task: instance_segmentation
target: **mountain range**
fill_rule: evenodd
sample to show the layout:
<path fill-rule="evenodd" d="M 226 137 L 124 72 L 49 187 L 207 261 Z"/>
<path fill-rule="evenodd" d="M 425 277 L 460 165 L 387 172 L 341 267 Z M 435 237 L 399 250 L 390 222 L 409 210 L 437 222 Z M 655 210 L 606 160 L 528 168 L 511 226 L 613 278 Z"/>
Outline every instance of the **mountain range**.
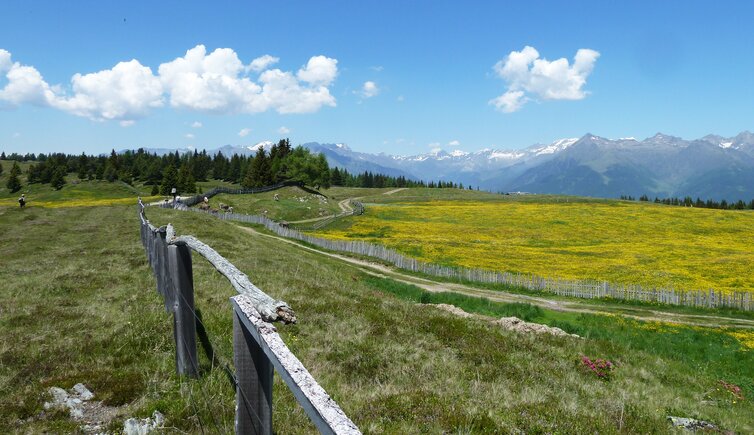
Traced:
<path fill-rule="evenodd" d="M 324 144 L 313 142 L 302 144 L 313 152 L 325 154 L 330 165 L 356 173 L 368 171 L 413 179 L 452 181 L 484 190 L 507 192 L 551 193 L 603 197 L 616 197 L 623 195 L 659 197 L 688 196 L 719 200 L 751 200 L 754 196 L 754 134 L 747 131 L 732 137 L 709 135 L 691 141 L 660 133 L 640 141 L 633 138 L 608 139 L 588 133 L 579 138 L 560 139 L 548 144 L 536 144 L 520 150 L 483 149 L 475 152 L 434 150 L 428 153 L 408 156 L 357 152 L 344 144 Z M 240 154 L 253 155 L 259 147 L 271 146 L 271 141 L 247 147 L 226 146 L 210 152 L 222 151 L 224 155 Z"/>

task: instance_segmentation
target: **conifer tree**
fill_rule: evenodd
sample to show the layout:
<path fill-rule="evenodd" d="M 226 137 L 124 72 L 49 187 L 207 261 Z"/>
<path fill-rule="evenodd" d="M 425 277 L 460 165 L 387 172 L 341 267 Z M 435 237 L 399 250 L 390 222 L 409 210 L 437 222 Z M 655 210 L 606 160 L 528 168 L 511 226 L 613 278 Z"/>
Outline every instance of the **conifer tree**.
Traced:
<path fill-rule="evenodd" d="M 64 167 L 58 166 L 53 170 L 52 175 L 50 182 L 51 186 L 56 190 L 60 190 L 66 183 L 65 179 L 66 171 Z"/>
<path fill-rule="evenodd" d="M 16 161 L 14 161 L 13 165 L 10 171 L 8 181 L 6 185 L 8 189 L 12 192 L 16 192 L 21 189 L 21 184 L 19 178 L 18 178 L 21 172 L 19 167 Z"/>
<path fill-rule="evenodd" d="M 193 171 L 188 163 L 182 164 L 178 174 L 178 178 L 177 187 L 178 191 L 182 193 L 196 193 L 196 187 L 195 180 L 193 175 Z"/>
<path fill-rule="evenodd" d="M 163 176 L 160 188 L 160 195 L 170 195 L 172 188 L 177 188 L 177 172 L 175 168 L 172 164 L 168 164 L 163 172 Z"/>
<path fill-rule="evenodd" d="M 244 179 L 242 183 L 243 186 L 249 188 L 266 186 L 272 184 L 272 177 L 270 163 L 264 148 L 260 148 L 251 162 Z"/>

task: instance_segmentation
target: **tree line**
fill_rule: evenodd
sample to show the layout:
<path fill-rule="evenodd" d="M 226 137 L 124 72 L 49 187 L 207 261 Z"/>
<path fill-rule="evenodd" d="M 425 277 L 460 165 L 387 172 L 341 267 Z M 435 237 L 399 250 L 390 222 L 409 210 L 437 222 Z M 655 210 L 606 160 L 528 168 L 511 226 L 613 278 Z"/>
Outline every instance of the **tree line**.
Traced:
<path fill-rule="evenodd" d="M 663 198 L 655 197 L 653 201 L 646 195 L 642 195 L 638 199 L 641 202 L 652 202 L 660 204 L 679 206 L 704 208 L 730 210 L 754 210 L 754 198 L 748 204 L 742 200 L 728 202 L 727 200 L 716 201 L 711 199 L 703 200 L 697 196 L 696 200 L 689 196 L 682 198 L 672 197 L 674 198 Z M 620 199 L 625 200 L 636 201 L 637 198 L 629 195 L 621 195 Z"/>
<path fill-rule="evenodd" d="M 60 153 L 40 154 L 10 154 L 0 153 L 0 160 L 13 160 L 14 164 L 10 172 L 7 186 L 13 193 L 21 189 L 20 168 L 16 162 L 33 162 L 26 171 L 28 183 L 38 183 L 49 184 L 57 190 L 65 186 L 67 174 L 76 174 L 79 180 L 102 180 L 110 182 L 123 182 L 130 185 L 137 183 L 152 187 L 151 195 L 169 195 L 174 187 L 179 194 L 198 193 L 196 181 L 220 180 L 241 185 L 246 188 L 261 187 L 285 181 L 295 181 L 318 188 L 334 186 L 361 187 L 402 187 L 465 188 L 460 184 L 449 181 L 417 181 L 401 176 L 392 176 L 366 171 L 355 175 L 338 167 L 330 168 L 324 154 L 313 154 L 303 146 L 292 147 L 288 139 L 282 139 L 268 148 L 259 148 L 253 156 L 238 155 L 226 156 L 220 152 L 211 156 L 205 151 L 181 154 L 177 151 L 160 156 L 141 149 L 119 153 L 112 150 L 109 155 L 92 156 L 84 153 L 77 155 Z"/>

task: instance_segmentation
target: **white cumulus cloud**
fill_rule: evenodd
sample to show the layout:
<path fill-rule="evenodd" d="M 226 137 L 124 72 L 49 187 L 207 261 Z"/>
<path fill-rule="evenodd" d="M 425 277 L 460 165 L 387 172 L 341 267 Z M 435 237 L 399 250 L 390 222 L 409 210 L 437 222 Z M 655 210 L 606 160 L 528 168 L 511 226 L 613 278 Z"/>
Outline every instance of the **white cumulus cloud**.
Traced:
<path fill-rule="evenodd" d="M 43 78 L 40 72 L 31 66 L 22 65 L 17 62 L 13 62 L 11 58 L 11 53 L 3 49 L 0 49 L 0 74 L 5 74 L 7 81 L 6 85 L 0 90 L 0 101 L 11 107 L 18 106 L 24 104 L 31 104 L 41 106 L 48 106 L 55 98 L 55 94 L 53 90 Z"/>
<path fill-rule="evenodd" d="M 278 133 L 282 135 L 286 135 L 290 133 L 290 129 L 284 126 L 282 126 L 278 129 Z"/>
<path fill-rule="evenodd" d="M 377 85 L 374 81 L 366 81 L 363 85 L 360 93 L 363 98 L 370 98 L 376 96 L 380 91 Z"/>
<path fill-rule="evenodd" d="M 587 78 L 590 74 L 600 53 L 590 49 L 579 49 L 574 57 L 572 64 L 565 58 L 549 61 L 540 57 L 539 53 L 534 47 L 526 46 L 522 51 L 512 51 L 505 59 L 498 61 L 493 68 L 497 76 L 505 80 L 508 84 L 507 92 L 489 101 L 498 109 L 507 113 L 517 111 L 527 102 L 533 99 L 552 100 L 577 100 L 585 98 L 588 92 L 583 89 Z"/>
<path fill-rule="evenodd" d="M 320 55 L 312 57 L 304 67 L 298 71 L 297 75 L 298 79 L 316 86 L 328 86 L 333 82 L 337 75 L 337 60 Z"/>
<path fill-rule="evenodd" d="M 73 75 L 68 88 L 49 85 L 35 67 L 13 62 L 10 51 L 0 49 L 0 75 L 4 75 L 8 82 L 0 89 L 0 106 L 14 107 L 26 104 L 55 108 L 76 115 L 99 121 L 111 120 L 118 121 L 124 126 L 132 125 L 134 121 L 148 115 L 151 109 L 163 106 L 167 100 L 172 107 L 187 110 L 225 114 L 232 113 L 256 113 L 274 110 L 280 113 L 313 113 L 325 106 L 336 106 L 336 101 L 329 89 L 338 74 L 337 60 L 323 56 L 313 56 L 302 68 L 295 72 L 267 69 L 280 59 L 267 55 L 256 58 L 247 67 L 242 63 L 235 51 L 229 48 L 217 48 L 209 54 L 203 45 L 196 45 L 183 56 L 160 65 L 156 74 L 147 66 L 134 59 L 116 64 L 113 68 L 91 73 Z M 250 71 L 262 72 L 256 82 L 245 75 Z M 201 122 L 192 123 L 192 128 L 201 128 Z"/>
<path fill-rule="evenodd" d="M 255 59 L 248 65 L 247 69 L 254 72 L 260 72 L 266 69 L 270 66 L 278 63 L 280 59 L 278 57 L 274 57 L 270 55 L 264 55 Z"/>
<path fill-rule="evenodd" d="M 200 128 L 204 125 L 202 123 L 198 121 L 194 121 L 191 125 L 192 128 Z"/>
<path fill-rule="evenodd" d="M 190 133 L 188 133 L 184 135 L 185 138 L 190 140 L 195 138 L 194 134 Z"/>
<path fill-rule="evenodd" d="M 137 61 L 121 62 L 111 69 L 85 75 L 75 74 L 71 80 L 72 95 L 65 95 L 58 86 L 50 86 L 36 68 L 11 61 L 10 53 L 0 49 L 0 72 L 5 72 L 8 82 L 0 91 L 0 100 L 15 106 L 26 104 L 51 107 L 94 120 L 121 120 L 121 125 L 128 126 L 130 121 L 145 116 L 150 108 L 162 106 L 162 87 L 159 81 L 152 73 L 151 69 L 142 65 Z"/>
<path fill-rule="evenodd" d="M 151 70 L 135 59 L 127 62 L 121 62 L 111 69 L 83 75 L 75 74 L 71 80 L 73 92 L 73 97 L 56 97 L 52 106 L 73 114 L 96 120 L 132 120 L 144 117 L 151 108 L 163 106 L 163 89 L 159 79 L 153 75 Z"/>
<path fill-rule="evenodd" d="M 298 71 L 297 75 L 277 69 L 267 70 L 260 75 L 257 83 L 242 75 L 244 67 L 234 50 L 226 48 L 217 49 L 208 55 L 203 45 L 199 45 L 187 51 L 185 56 L 159 66 L 159 74 L 163 84 L 170 95 L 170 102 L 173 107 L 216 113 L 256 113 L 274 109 L 280 113 L 304 113 L 315 112 L 323 106 L 335 106 L 335 99 L 330 93 L 328 88 L 337 74 L 337 60 L 319 56 L 312 57 L 306 66 Z"/>
<path fill-rule="evenodd" d="M 238 134 L 239 137 L 244 137 L 248 136 L 251 132 L 251 129 L 249 128 L 244 128 L 240 130 Z"/>

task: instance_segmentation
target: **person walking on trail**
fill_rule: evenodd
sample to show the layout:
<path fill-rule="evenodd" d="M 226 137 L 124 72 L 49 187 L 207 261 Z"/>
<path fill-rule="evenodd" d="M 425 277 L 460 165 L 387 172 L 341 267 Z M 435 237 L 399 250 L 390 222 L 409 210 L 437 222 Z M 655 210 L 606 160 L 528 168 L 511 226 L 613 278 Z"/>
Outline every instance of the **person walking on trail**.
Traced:
<path fill-rule="evenodd" d="M 20 198 L 18 200 L 20 207 L 20 208 L 24 208 L 26 204 L 26 201 L 25 194 L 22 194 Z"/>

